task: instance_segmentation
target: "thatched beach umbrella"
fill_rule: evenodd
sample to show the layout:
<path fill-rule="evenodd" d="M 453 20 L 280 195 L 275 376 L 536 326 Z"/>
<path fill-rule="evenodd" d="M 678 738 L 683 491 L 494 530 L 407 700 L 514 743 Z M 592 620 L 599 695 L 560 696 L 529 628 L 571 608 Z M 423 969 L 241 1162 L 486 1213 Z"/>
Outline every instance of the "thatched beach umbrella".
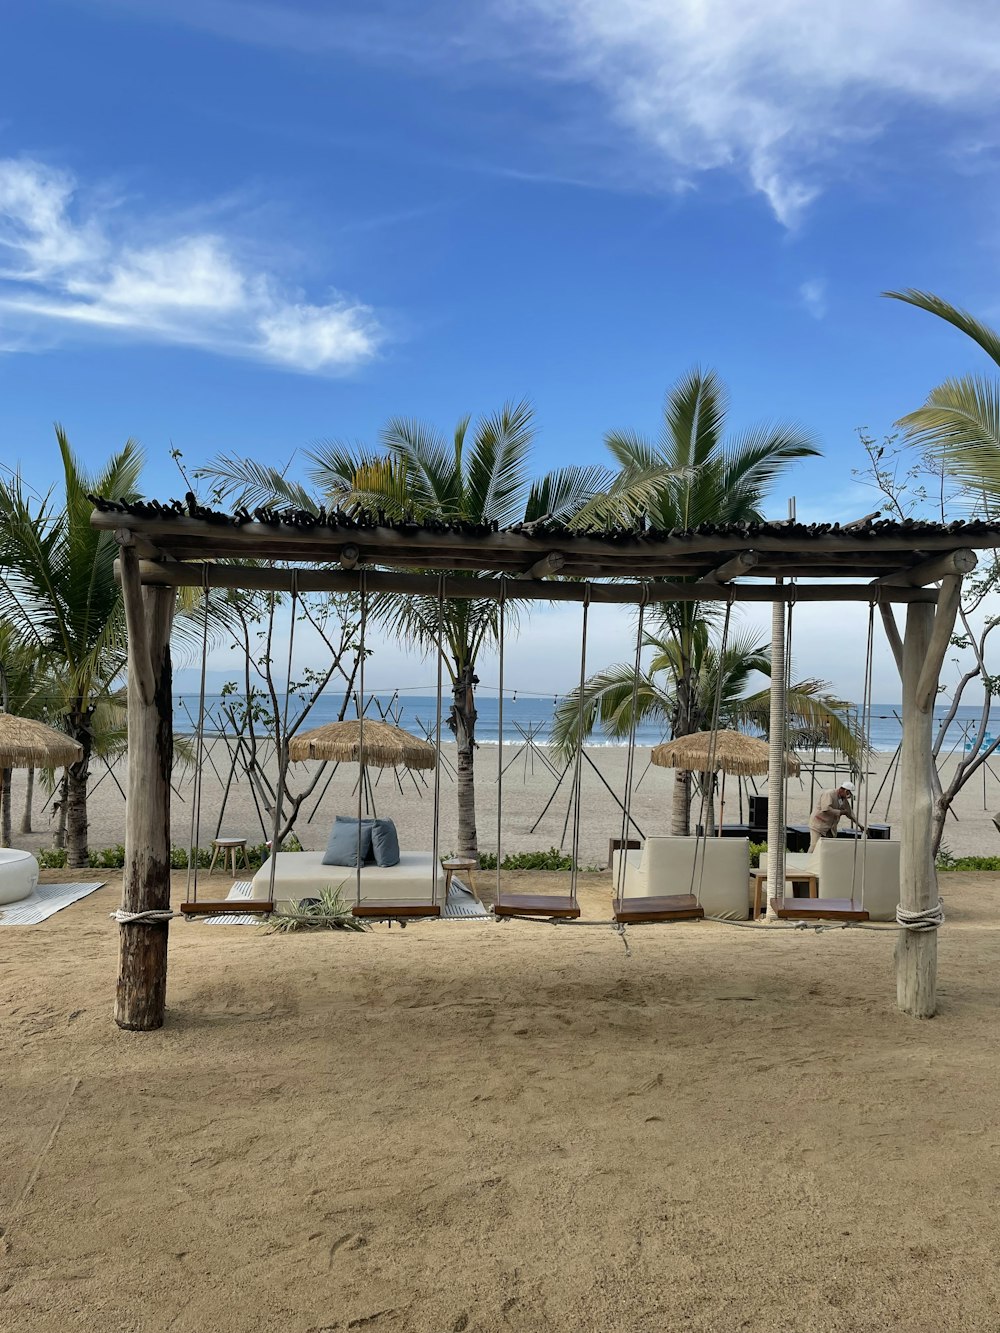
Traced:
<path fill-rule="evenodd" d="M 53 768 L 71 765 L 82 758 L 83 750 L 81 745 L 63 732 L 36 721 L 0 711 L 0 770 L 11 768 Z"/>
<path fill-rule="evenodd" d="M 768 773 L 769 747 L 767 742 L 733 730 L 720 729 L 714 733 L 708 731 L 696 733 L 659 744 L 651 752 L 652 763 L 658 766 L 696 772 L 706 772 L 713 771 L 744 776 Z M 800 771 L 799 761 L 794 755 L 787 755 L 786 768 L 789 776 L 798 776 Z"/>
<path fill-rule="evenodd" d="M 295 737 L 289 744 L 289 758 L 293 761 L 312 759 L 350 763 L 386 768 L 434 769 L 436 760 L 435 746 L 401 729 L 381 721 L 365 719 L 363 726 L 357 719 L 330 723 Z"/>

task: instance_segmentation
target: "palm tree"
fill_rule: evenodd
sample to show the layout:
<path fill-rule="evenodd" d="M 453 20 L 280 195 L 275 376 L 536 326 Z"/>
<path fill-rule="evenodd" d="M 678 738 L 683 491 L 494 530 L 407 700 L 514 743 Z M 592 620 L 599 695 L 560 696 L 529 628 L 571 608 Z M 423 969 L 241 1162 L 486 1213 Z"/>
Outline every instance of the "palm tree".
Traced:
<path fill-rule="evenodd" d="M 384 426 L 377 449 L 333 443 L 309 453 L 311 478 L 326 504 L 360 515 L 380 513 L 394 519 L 505 528 L 520 521 L 567 521 L 596 490 L 610 485 L 611 477 L 605 468 L 563 467 L 532 482 L 528 468 L 534 432 L 531 406 L 523 400 L 471 424 L 469 416 L 459 421 L 450 439 L 418 421 L 395 417 Z M 476 664 L 481 652 L 499 643 L 499 608 L 495 599 L 469 600 L 387 596 L 370 599 L 369 615 L 397 637 L 431 655 L 440 650 L 452 691 L 448 722 L 457 742 L 458 850 L 464 855 L 478 854 L 475 802 Z M 313 511 L 317 502 L 279 471 L 232 457 L 221 457 L 198 474 L 215 480 L 217 497 L 239 494 L 239 503 L 251 507 L 280 500 Z M 508 629 L 516 625 L 518 603 L 511 587 L 506 619 Z"/>
<path fill-rule="evenodd" d="M 582 731 L 579 687 L 559 703 L 554 716 L 553 742 L 566 758 L 599 726 L 612 739 L 625 740 L 631 735 L 633 723 L 658 722 L 675 737 L 711 728 L 718 695 L 720 727 L 766 729 L 769 718 L 769 690 L 746 692 L 753 673 L 770 676 L 770 648 L 751 631 L 729 636 L 726 646 L 714 639 L 709 626 L 702 620 L 691 632 L 691 658 L 686 657 L 676 636 L 668 632 L 643 634 L 643 648 L 653 650 L 648 666 L 636 678 L 634 662 L 614 664 L 586 680 L 583 691 Z M 842 717 L 847 703 L 831 696 L 827 682 L 807 678 L 788 687 L 788 710 L 794 721 L 825 732 L 830 743 L 854 758 L 862 752 L 865 742 Z M 687 775 L 676 773 L 671 826 L 673 835 L 689 832 L 690 786 Z M 688 730 L 678 731 L 681 683 L 686 687 L 683 723 Z M 702 774 L 703 790 L 710 790 L 711 775 Z"/>
<path fill-rule="evenodd" d="M 983 501 L 989 511 L 995 513 L 995 507 L 1000 498 L 1000 381 L 976 374 L 949 378 L 931 392 L 924 406 L 903 417 L 898 424 L 904 428 L 910 440 L 924 448 L 969 490 L 975 501 Z M 905 302 L 943 319 L 967 335 L 1000 367 L 1000 334 L 968 312 L 958 308 L 932 293 L 910 289 L 903 292 L 885 292 L 885 296 Z"/>
<path fill-rule="evenodd" d="M 604 440 L 618 467 L 612 484 L 581 507 L 572 524 L 582 528 L 596 523 L 643 524 L 662 531 L 684 530 L 702 525 L 763 522 L 762 504 L 771 486 L 794 461 L 820 453 L 811 434 L 792 424 L 761 424 L 733 436 L 727 435 L 728 393 L 714 371 L 695 369 L 681 377 L 666 395 L 659 437 L 653 442 L 632 431 L 611 431 Z M 696 663 L 704 656 L 709 624 L 718 612 L 692 601 L 665 605 L 659 613 L 662 641 L 670 640 L 674 663 L 669 721 L 673 736 L 680 737 L 699 729 L 700 710 Z M 690 802 L 690 775 L 678 773 L 672 822 L 675 831 L 687 831 Z"/>

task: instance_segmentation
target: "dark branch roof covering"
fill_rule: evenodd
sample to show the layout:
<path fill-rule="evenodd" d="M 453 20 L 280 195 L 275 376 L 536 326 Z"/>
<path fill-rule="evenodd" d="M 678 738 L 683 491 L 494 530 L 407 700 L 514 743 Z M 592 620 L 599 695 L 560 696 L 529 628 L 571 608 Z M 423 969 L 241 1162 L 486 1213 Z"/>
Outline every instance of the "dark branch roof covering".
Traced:
<path fill-rule="evenodd" d="M 902 522 L 870 520 L 854 525 L 783 522 L 720 525 L 706 524 L 694 529 L 661 531 L 639 522 L 635 527 L 577 530 L 549 520 L 502 529 L 494 525 L 392 519 L 383 513 L 346 513 L 338 509 L 311 511 L 288 508 L 238 509 L 229 514 L 200 505 L 191 494 L 184 502 L 147 500 L 124 503 L 93 496 L 95 525 L 130 530 L 146 557 L 181 560 L 270 559 L 316 565 L 338 563 L 344 545 L 357 546 L 359 565 L 523 573 L 550 551 L 564 556 L 560 574 L 566 577 L 703 577 L 739 551 L 753 551 L 759 560 L 750 577 L 870 578 L 908 568 L 931 555 L 963 548 L 1000 549 L 1000 525 L 974 520 L 939 524 L 910 519 Z"/>

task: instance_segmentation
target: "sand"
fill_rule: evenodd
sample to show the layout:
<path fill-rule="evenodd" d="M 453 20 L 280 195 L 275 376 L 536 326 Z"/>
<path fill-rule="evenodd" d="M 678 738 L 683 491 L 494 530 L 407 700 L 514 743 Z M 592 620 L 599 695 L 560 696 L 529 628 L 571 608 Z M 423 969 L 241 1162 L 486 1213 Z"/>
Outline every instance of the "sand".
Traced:
<path fill-rule="evenodd" d="M 541 754 L 504 746 L 503 817 L 502 850 L 510 852 L 572 847 L 572 819 L 567 822 L 572 774 L 566 776 L 544 816 L 558 779 Z M 580 860 L 584 866 L 607 866 L 609 839 L 622 836 L 622 813 L 609 792 L 625 792 L 625 747 L 588 747 L 582 789 Z M 270 822 L 263 828 L 246 778 L 233 784 L 223 813 L 222 797 L 229 766 L 225 746 L 216 742 L 204 767 L 200 845 L 208 846 L 222 816 L 221 833 L 246 835 L 253 844 L 271 837 Z M 433 817 L 433 774 L 373 773 L 376 810 L 396 821 L 403 848 L 431 850 Z M 991 815 L 1000 809 L 1000 763 L 985 767 L 986 789 L 979 775 L 960 794 L 945 834 L 945 845 L 957 854 L 1000 854 L 1000 840 Z M 303 807 L 295 829 L 306 849 L 324 847 L 335 814 L 356 812 L 357 769 L 340 766 L 315 811 L 326 777 Z M 634 820 L 644 835 L 668 833 L 673 772 L 649 766 L 647 749 L 638 755 L 632 811 Z M 126 787 L 124 762 L 110 776 L 95 765 L 90 811 L 90 844 L 96 848 L 120 843 L 124 836 L 124 800 L 114 780 Z M 495 850 L 497 843 L 497 746 L 482 746 L 477 754 L 477 807 L 480 850 Z M 876 756 L 869 767 L 870 822 L 890 823 L 898 837 L 900 786 L 890 754 Z M 458 851 L 454 765 L 454 744 L 443 747 L 440 850 Z M 189 770 L 177 774 L 178 797 L 173 800 L 172 835 L 178 847 L 190 844 L 193 776 Z M 15 834 L 14 843 L 32 850 L 53 845 L 55 823 L 37 799 L 33 835 Z M 812 782 L 807 773 L 789 783 L 789 823 L 807 822 Z M 741 814 L 738 784 L 727 782 L 725 820 L 738 823 Z M 15 830 L 19 824 L 25 778 L 23 772 L 14 771 Z M 842 769 L 816 774 L 816 791 L 847 775 Z M 314 771 L 314 765 L 293 765 L 295 784 Z M 862 813 L 864 793 L 859 789 L 857 810 Z M 944 768 L 947 777 L 956 762 L 953 757 Z M 757 789 L 766 792 L 766 779 L 760 778 Z"/>
<path fill-rule="evenodd" d="M 1000 1283 L 997 978 L 1000 968 L 1000 875 L 945 877 L 948 923 L 941 938 L 941 1015 L 925 1023 L 895 1012 L 891 933 L 742 930 L 709 923 L 631 930 L 631 957 L 607 927 L 441 922 L 363 935 L 268 936 L 255 928 L 172 925 L 167 1025 L 156 1034 L 121 1033 L 111 1022 L 118 931 L 106 918 L 119 899 L 119 880 L 37 927 L 0 929 L 0 1064 L 4 1113 L 0 1120 L 0 1326 L 8 1333 L 371 1330 L 375 1333 L 547 1330 L 666 1333 L 995 1330 Z M 589 876 L 581 893 L 587 918 L 606 916 L 607 876 Z"/>

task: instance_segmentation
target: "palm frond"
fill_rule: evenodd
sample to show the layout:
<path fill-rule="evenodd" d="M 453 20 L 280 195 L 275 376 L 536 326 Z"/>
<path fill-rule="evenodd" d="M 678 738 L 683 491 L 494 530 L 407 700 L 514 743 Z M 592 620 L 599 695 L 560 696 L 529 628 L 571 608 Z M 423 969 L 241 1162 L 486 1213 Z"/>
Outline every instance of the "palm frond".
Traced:
<path fill-rule="evenodd" d="M 524 516 L 524 492 L 528 482 L 527 464 L 533 438 L 532 409 L 526 399 L 516 404 L 508 403 L 495 416 L 482 418 L 477 424 L 464 478 L 464 516 L 467 520 L 507 527 Z"/>
<path fill-rule="evenodd" d="M 223 453 L 218 455 L 207 464 L 197 470 L 197 477 L 209 481 L 215 502 L 231 501 L 235 507 L 244 507 L 250 510 L 277 504 L 285 504 L 314 513 L 319 509 L 316 501 L 302 486 L 288 478 L 283 470 L 236 455 Z"/>
<path fill-rule="evenodd" d="M 976 505 L 984 493 L 994 500 L 1000 497 L 1000 383 L 982 376 L 966 376 L 947 380 L 933 391 L 923 407 L 901 418 L 898 423 L 911 441 L 926 451 L 969 490 L 968 501 Z"/>
<path fill-rule="evenodd" d="M 881 293 L 885 297 L 898 300 L 924 310 L 951 324 L 976 342 L 995 363 L 1000 367 L 1000 334 L 968 312 L 955 306 L 932 293 L 915 289 L 908 289 L 904 291 L 888 291 Z"/>

